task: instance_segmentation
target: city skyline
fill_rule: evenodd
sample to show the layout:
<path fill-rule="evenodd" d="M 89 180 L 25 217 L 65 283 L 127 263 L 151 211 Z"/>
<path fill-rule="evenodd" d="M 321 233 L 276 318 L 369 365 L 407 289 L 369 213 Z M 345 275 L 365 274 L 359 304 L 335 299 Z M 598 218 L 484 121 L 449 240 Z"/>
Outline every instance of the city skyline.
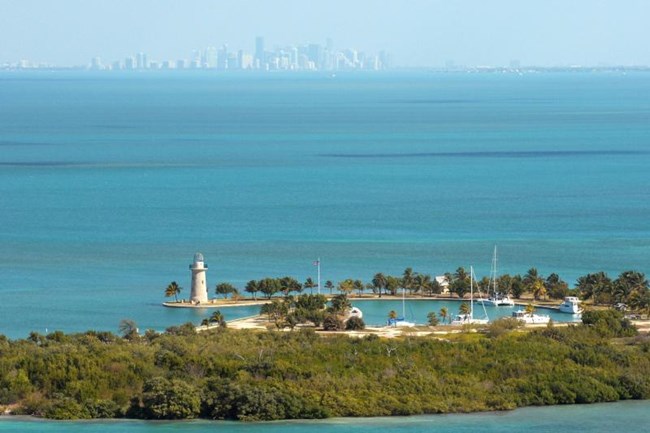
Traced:
<path fill-rule="evenodd" d="M 141 52 L 119 59 L 106 61 L 99 56 L 94 56 L 86 67 L 95 70 L 189 69 L 240 70 L 313 70 L 351 70 L 355 69 L 380 70 L 389 68 L 389 54 L 382 50 L 378 53 L 367 53 L 352 48 L 336 49 L 331 38 L 327 38 L 324 45 L 317 43 L 307 43 L 282 46 L 275 44 L 270 49 L 263 36 L 255 36 L 254 50 L 249 51 L 236 47 L 229 47 L 226 43 L 219 46 L 208 46 L 202 49 L 193 49 L 189 57 L 174 59 L 151 59 L 147 53 Z M 14 67 L 22 68 L 39 67 L 24 61 Z"/>
<path fill-rule="evenodd" d="M 485 66 L 507 66 L 514 60 L 523 65 L 546 66 L 627 66 L 650 65 L 650 53 L 646 47 L 650 34 L 644 18 L 650 15 L 650 2 L 639 0 L 573 0 L 570 4 L 556 0 L 497 0 L 486 2 L 475 0 L 415 0 L 407 2 L 358 0 L 349 4 L 339 0 L 304 2 L 293 0 L 224 0 L 217 2 L 205 0 L 188 0 L 182 3 L 169 0 L 143 0 L 136 2 L 121 0 L 89 2 L 78 0 L 63 0 L 52 2 L 0 0 L 0 64 L 15 63 L 25 59 L 36 64 L 86 65 L 91 58 L 99 56 L 112 62 L 142 51 L 153 59 L 188 59 L 192 48 L 227 45 L 254 54 L 254 35 L 263 35 L 276 46 L 283 47 L 299 42 L 325 45 L 326 38 L 333 38 L 339 50 L 344 47 L 369 53 L 390 52 L 395 67 L 441 67 L 452 64 L 470 67 Z"/>

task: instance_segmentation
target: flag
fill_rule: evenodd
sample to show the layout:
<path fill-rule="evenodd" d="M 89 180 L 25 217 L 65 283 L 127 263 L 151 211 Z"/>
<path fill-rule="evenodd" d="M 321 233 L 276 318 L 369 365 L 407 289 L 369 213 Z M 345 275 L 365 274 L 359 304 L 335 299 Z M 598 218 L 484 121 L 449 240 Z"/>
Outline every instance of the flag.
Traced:
<path fill-rule="evenodd" d="M 315 261 L 314 260 L 312 264 L 315 266 L 318 266 L 320 263 L 320 261 L 318 260 Z"/>

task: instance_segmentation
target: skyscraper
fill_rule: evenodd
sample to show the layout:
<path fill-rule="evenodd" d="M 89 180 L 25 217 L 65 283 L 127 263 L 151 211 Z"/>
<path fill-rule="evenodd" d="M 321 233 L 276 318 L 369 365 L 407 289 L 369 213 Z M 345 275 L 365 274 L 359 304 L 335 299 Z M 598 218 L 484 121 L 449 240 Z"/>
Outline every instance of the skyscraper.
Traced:
<path fill-rule="evenodd" d="M 255 42 L 255 57 L 254 59 L 258 65 L 259 68 L 263 68 L 264 63 L 266 63 L 264 43 L 264 38 L 260 36 L 257 36 Z"/>
<path fill-rule="evenodd" d="M 141 52 L 136 55 L 137 64 L 137 69 L 147 69 L 148 67 L 148 63 L 146 54 L 142 52 Z"/>

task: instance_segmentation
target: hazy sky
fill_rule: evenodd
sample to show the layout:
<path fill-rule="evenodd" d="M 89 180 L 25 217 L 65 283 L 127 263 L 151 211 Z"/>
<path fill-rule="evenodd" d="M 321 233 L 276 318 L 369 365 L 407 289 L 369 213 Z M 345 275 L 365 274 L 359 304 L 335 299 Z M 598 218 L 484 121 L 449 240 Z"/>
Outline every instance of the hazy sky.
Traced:
<path fill-rule="evenodd" d="M 350 47 L 370 52 L 386 49 L 391 53 L 395 64 L 406 66 L 442 66 L 449 59 L 460 65 L 505 65 L 516 58 L 524 65 L 598 65 L 603 64 L 650 65 L 650 0 L 237 0 L 0 0 L 0 63 L 17 61 L 21 59 L 59 64 L 87 64 L 92 56 L 100 56 L 105 63 L 143 51 L 156 60 L 190 58 L 192 50 L 227 43 L 230 48 L 254 52 L 254 36 L 264 36 L 268 47 L 307 43 L 325 43 L 326 38 L 332 38 L 336 48 Z"/>

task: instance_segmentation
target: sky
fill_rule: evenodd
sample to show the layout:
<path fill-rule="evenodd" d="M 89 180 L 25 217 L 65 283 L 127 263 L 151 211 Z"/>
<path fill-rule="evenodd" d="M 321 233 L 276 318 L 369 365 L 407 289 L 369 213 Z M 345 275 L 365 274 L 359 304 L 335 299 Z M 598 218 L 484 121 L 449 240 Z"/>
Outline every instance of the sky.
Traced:
<path fill-rule="evenodd" d="M 0 0 L 0 63 L 14 63 L 22 59 L 59 65 L 87 65 L 92 57 L 98 56 L 106 63 L 145 51 L 151 60 L 189 59 L 193 50 L 228 44 L 229 49 L 253 53 L 255 36 L 264 36 L 267 47 L 322 43 L 331 38 L 336 48 L 352 48 L 371 53 L 387 50 L 396 66 L 413 67 L 439 67 L 451 62 L 466 66 L 504 66 L 517 59 L 521 65 L 542 66 L 559 66 L 650 65 L 650 0 L 175 0 Z"/>

